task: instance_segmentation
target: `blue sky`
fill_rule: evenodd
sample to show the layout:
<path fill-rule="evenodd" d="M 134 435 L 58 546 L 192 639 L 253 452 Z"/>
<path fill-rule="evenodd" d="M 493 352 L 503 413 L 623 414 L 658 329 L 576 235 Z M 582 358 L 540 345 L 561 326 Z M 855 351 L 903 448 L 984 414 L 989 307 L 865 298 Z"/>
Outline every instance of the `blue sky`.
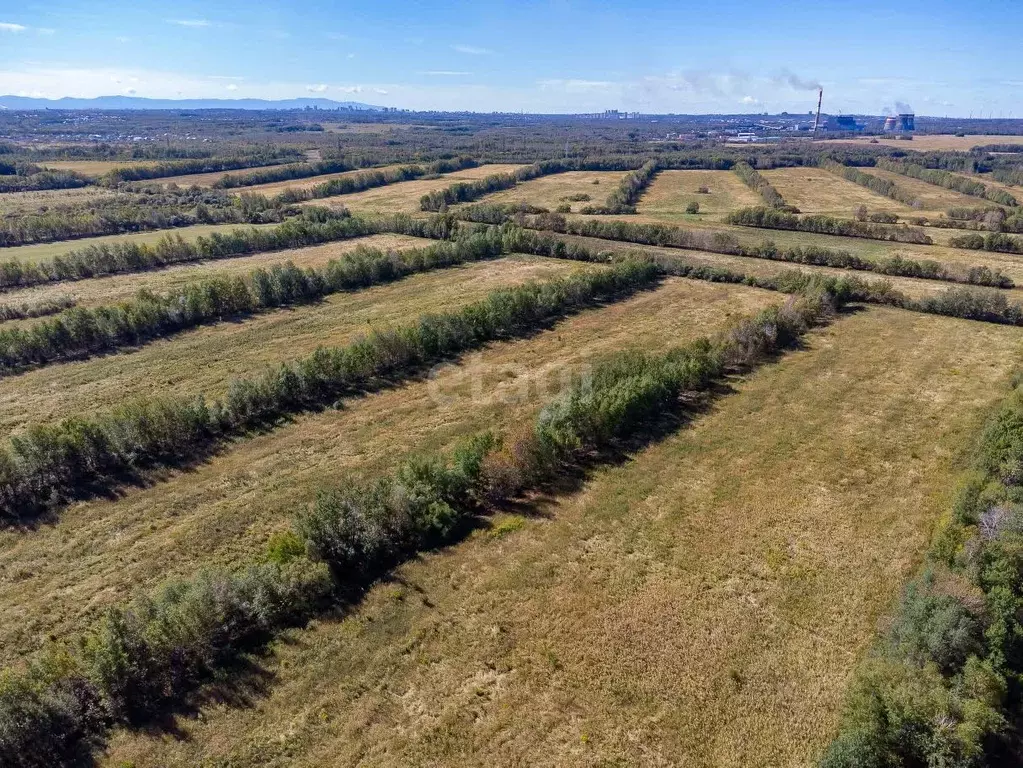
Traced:
<path fill-rule="evenodd" d="M 825 111 L 879 114 L 903 102 L 920 114 L 1023 117 L 1023 48 L 1018 39 L 1023 12 L 1017 0 L 919 0 L 795 3 L 736 0 L 721 2 L 580 2 L 575 0 L 472 2 L 255 2 L 251 0 L 156 2 L 141 0 L 0 0 L 0 92 L 47 97 L 123 94 L 153 97 L 276 98 L 315 96 L 416 109 L 454 109 L 553 112 L 594 111 L 613 108 L 651 112 L 803 112 L 814 106 L 816 82 L 825 87 Z"/>

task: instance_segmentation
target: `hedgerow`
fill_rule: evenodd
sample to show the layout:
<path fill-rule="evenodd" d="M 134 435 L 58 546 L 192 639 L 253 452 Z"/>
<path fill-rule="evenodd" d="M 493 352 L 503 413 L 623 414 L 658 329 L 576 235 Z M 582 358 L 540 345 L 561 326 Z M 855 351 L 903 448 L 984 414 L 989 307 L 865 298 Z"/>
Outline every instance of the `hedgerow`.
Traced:
<path fill-rule="evenodd" d="M 927 168 L 918 164 L 903 160 L 898 161 L 884 158 L 877 158 L 876 167 L 923 181 L 968 195 L 987 199 L 1006 206 L 1018 206 L 1017 200 L 1008 192 L 992 187 L 988 187 L 979 181 L 958 175 L 945 170 Z"/>
<path fill-rule="evenodd" d="M 480 233 L 418 249 L 387 251 L 360 246 L 351 253 L 330 261 L 322 268 L 300 269 L 290 262 L 255 269 L 246 277 L 216 277 L 191 283 L 161 296 L 145 290 L 132 300 L 94 308 L 74 308 L 54 318 L 23 328 L 0 329 L 0 376 L 31 364 L 43 364 L 141 344 L 201 325 L 244 317 L 278 307 L 311 303 L 335 293 L 401 279 L 408 275 L 500 255 L 503 247 L 499 233 Z"/>
<path fill-rule="evenodd" d="M 609 196 L 603 205 L 597 206 L 586 206 L 581 209 L 582 214 L 630 214 L 636 212 L 636 206 L 642 194 L 652 181 L 660 169 L 657 160 L 649 160 L 639 169 L 630 173 L 626 174 Z"/>
<path fill-rule="evenodd" d="M 732 167 L 733 172 L 751 189 L 761 196 L 766 204 L 772 208 L 782 210 L 795 211 L 792 207 L 787 205 L 780 193 L 754 168 L 748 162 L 738 161 Z"/>
<path fill-rule="evenodd" d="M 919 207 L 920 204 L 916 197 L 890 180 L 866 173 L 854 167 L 847 166 L 826 158 L 821 160 L 820 167 L 868 189 L 876 193 L 913 207 Z"/>
<path fill-rule="evenodd" d="M 795 341 L 812 326 L 827 322 L 837 305 L 837 298 L 819 291 L 735 324 L 726 333 L 657 355 L 624 352 L 596 366 L 590 385 L 575 387 L 544 408 L 524 436 L 506 442 L 487 432 L 462 443 L 450 456 L 415 457 L 402 463 L 393 474 L 360 483 L 348 480 L 321 492 L 312 506 L 296 513 L 292 531 L 274 536 L 264 561 L 235 571 L 206 570 L 189 579 L 175 581 L 128 604 L 112 608 L 76 641 L 52 647 L 22 671 L 6 670 L 0 678 L 0 757 L 5 765 L 34 768 L 86 759 L 114 724 L 137 727 L 151 721 L 248 650 L 257 647 L 287 627 L 299 625 L 329 604 L 358 598 L 359 589 L 415 553 L 453 541 L 489 506 L 504 502 L 615 443 L 644 431 L 651 421 L 681 407 L 683 392 L 703 392 L 728 370 L 754 366 Z"/>
<path fill-rule="evenodd" d="M 318 349 L 306 358 L 268 370 L 260 376 L 232 381 L 227 394 L 219 400 L 168 397 L 128 403 L 104 415 L 68 418 L 56 424 L 33 425 L 12 436 L 0 453 L 0 519 L 11 522 L 31 519 L 77 495 L 86 496 L 119 484 L 139 470 L 152 465 L 178 466 L 194 460 L 205 448 L 261 425 L 271 424 L 289 415 L 330 404 L 343 395 L 381 384 L 384 378 L 396 382 L 442 359 L 499 338 L 527 333 L 598 301 L 613 300 L 654 284 L 660 274 L 654 265 L 629 262 L 606 269 L 492 292 L 488 297 L 456 311 L 421 317 L 416 323 L 394 329 L 379 329 L 346 346 Z"/>
<path fill-rule="evenodd" d="M 928 245 L 933 243 L 932 239 L 919 228 L 906 225 L 896 226 L 888 226 L 871 222 L 837 218 L 824 215 L 798 216 L 767 207 L 740 208 L 728 213 L 725 219 L 726 223 L 743 226 L 798 231 L 839 236 L 863 238 Z"/>

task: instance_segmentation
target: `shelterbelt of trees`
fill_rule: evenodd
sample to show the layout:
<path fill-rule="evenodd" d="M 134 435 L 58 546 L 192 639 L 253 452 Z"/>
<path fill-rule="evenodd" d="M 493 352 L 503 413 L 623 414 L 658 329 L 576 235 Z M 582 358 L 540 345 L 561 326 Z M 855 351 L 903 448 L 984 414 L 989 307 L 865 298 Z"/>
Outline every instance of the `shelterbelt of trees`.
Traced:
<path fill-rule="evenodd" d="M 741 244 L 735 236 L 726 231 L 688 230 L 677 226 L 653 224 L 636 224 L 622 221 L 568 220 L 564 216 L 528 207 L 479 203 L 459 209 L 455 215 L 460 220 L 497 225 L 508 221 L 533 229 L 640 244 L 704 251 L 794 263 L 874 272 L 885 275 L 919 278 L 1001 288 L 1013 288 L 1015 283 L 1000 271 L 983 266 L 960 267 L 931 260 L 912 260 L 897 256 L 873 260 L 863 259 L 846 251 L 812 246 L 781 249 L 770 242 L 755 246 Z M 780 216 L 788 216 L 772 209 L 761 209 Z"/>
<path fill-rule="evenodd" d="M 875 163 L 875 167 L 917 179 L 968 195 L 987 199 L 1005 206 L 1017 206 L 1018 202 L 1010 193 L 996 188 L 988 187 L 979 181 L 952 173 L 946 170 L 930 169 L 916 163 L 879 158 Z"/>
<path fill-rule="evenodd" d="M 418 552 L 462 538 L 490 509 L 515 500 L 562 472 L 576 471 L 665 416 L 682 412 L 695 394 L 708 392 L 729 373 L 753 369 L 794 344 L 811 328 L 830 322 L 843 298 L 819 286 L 807 286 L 806 295 L 734 323 L 727 332 L 655 355 L 626 351 L 596 366 L 591 384 L 577 384 L 548 404 L 530 424 L 513 434 L 481 433 L 463 442 L 451 453 L 408 458 L 394 473 L 358 482 L 347 480 L 321 491 L 313 507 L 296 511 L 292 529 L 271 538 L 263 560 L 232 570 L 204 570 L 192 578 L 175 581 L 128 604 L 112 608 L 79 638 L 47 650 L 22 670 L 5 672 L 0 690 L 0 758 L 5 764 L 33 768 L 84 760 L 114 726 L 141 728 L 179 703 L 213 674 L 223 674 L 239 656 L 319 613 L 358 598 L 359 590 Z M 622 264 L 608 272 L 556 282 L 560 287 L 644 283 L 652 276 L 649 267 Z M 514 304 L 502 298 L 487 305 L 505 317 Z M 529 287 L 515 290 L 522 299 L 537 292 Z"/>
<path fill-rule="evenodd" d="M 657 160 L 648 160 L 637 170 L 627 174 L 610 194 L 603 205 L 593 206 L 586 206 L 580 211 L 584 214 L 636 214 L 636 206 L 643 193 L 653 180 L 660 169 Z"/>

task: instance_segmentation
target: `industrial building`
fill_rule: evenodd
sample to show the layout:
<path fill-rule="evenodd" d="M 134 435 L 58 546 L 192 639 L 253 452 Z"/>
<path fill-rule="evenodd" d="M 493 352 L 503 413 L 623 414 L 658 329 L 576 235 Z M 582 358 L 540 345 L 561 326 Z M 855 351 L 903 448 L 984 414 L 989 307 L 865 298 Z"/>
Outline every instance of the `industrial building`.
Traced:
<path fill-rule="evenodd" d="M 915 128 L 915 116 L 911 113 L 901 113 L 899 114 L 886 117 L 883 127 L 884 133 L 901 133 L 912 132 Z"/>

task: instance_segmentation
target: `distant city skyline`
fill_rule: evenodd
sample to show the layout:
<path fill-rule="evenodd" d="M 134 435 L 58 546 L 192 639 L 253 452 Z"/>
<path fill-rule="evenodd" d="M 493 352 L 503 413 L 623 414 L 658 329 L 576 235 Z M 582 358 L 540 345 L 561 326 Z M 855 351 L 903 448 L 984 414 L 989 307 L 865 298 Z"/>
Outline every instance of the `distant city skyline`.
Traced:
<path fill-rule="evenodd" d="M 0 0 L 0 93 L 45 98 L 127 95 L 154 98 L 325 98 L 412 109 L 551 112 L 599 112 L 609 108 L 650 113 L 803 113 L 816 107 L 816 87 L 824 86 L 824 112 L 871 114 L 909 110 L 933 116 L 1023 117 L 1023 54 L 1015 36 L 1019 9 L 1007 0 L 962 3 L 910 0 L 894 4 L 876 1 L 784 6 L 746 0 L 702 7 L 652 0 L 604 3 L 555 1 L 425 4 L 403 2 L 299 4 L 272 2 L 103 2 L 102 7 L 80 0 L 21 4 Z"/>

